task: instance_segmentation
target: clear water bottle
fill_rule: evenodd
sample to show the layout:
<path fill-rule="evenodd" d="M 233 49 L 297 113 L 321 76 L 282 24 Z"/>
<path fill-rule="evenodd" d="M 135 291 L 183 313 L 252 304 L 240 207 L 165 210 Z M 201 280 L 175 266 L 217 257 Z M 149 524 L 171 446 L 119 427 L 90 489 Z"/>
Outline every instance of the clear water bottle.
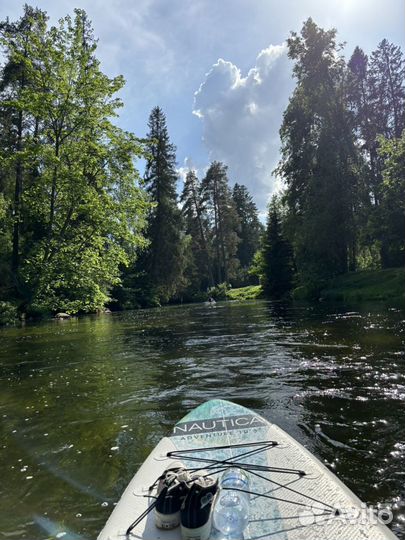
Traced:
<path fill-rule="evenodd" d="M 213 515 L 213 519 L 215 528 L 222 533 L 224 539 L 229 540 L 238 540 L 243 539 L 243 532 L 248 524 L 250 495 L 240 490 L 249 490 L 249 479 L 246 473 L 242 469 L 236 468 L 229 468 L 223 475 L 220 482 L 220 491 L 214 506 Z"/>

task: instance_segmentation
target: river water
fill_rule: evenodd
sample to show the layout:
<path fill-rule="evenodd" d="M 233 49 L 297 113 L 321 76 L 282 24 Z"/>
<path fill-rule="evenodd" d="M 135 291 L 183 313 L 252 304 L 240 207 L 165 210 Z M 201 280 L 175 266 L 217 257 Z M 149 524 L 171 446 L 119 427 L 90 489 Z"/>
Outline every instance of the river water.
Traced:
<path fill-rule="evenodd" d="M 156 443 L 188 411 L 208 398 L 226 398 L 251 408 L 280 425 L 330 467 L 359 497 L 369 504 L 392 504 L 395 518 L 392 527 L 398 537 L 405 540 L 405 311 L 384 305 L 351 308 L 327 305 L 311 306 L 286 305 L 257 301 L 245 303 L 218 303 L 213 309 L 202 305 L 180 306 L 52 322 L 0 330 L 0 410 L 1 428 L 0 451 L 0 538 L 38 540 L 61 537 L 65 540 L 95 539 L 128 481 Z"/>

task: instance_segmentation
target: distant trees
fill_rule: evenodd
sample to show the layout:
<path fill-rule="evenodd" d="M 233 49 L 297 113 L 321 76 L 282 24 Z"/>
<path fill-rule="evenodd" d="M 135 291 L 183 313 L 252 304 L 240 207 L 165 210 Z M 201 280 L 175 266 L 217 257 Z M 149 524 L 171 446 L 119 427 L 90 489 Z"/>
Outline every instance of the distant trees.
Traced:
<path fill-rule="evenodd" d="M 249 278 L 247 273 L 260 242 L 261 226 L 258 217 L 257 209 L 246 187 L 236 184 L 233 193 L 230 189 L 226 166 L 222 163 L 214 161 L 210 166 L 201 182 L 197 178 L 195 171 L 190 170 L 187 174 L 180 200 L 186 228 L 186 234 L 191 237 L 189 263 L 185 273 L 188 284 L 184 293 L 187 298 L 197 296 L 210 287 L 224 283 L 248 284 Z M 241 274 L 243 267 L 245 272 Z"/>
<path fill-rule="evenodd" d="M 383 39 L 369 59 L 358 46 L 349 61 L 348 105 L 353 114 L 354 128 L 363 162 L 363 223 L 360 224 L 361 240 L 359 247 L 360 255 L 368 251 L 374 259 L 376 264 L 380 264 L 384 267 L 395 266 L 400 258 L 398 249 L 396 252 L 390 242 L 390 235 L 386 234 L 387 225 L 386 220 L 391 218 L 380 205 L 385 197 L 384 193 L 385 187 L 383 181 L 384 153 L 380 151 L 382 137 L 391 140 L 400 138 L 405 126 L 405 63 L 401 49 Z M 376 261 L 375 253 L 379 253 Z"/>
<path fill-rule="evenodd" d="M 213 266 L 216 277 L 217 283 L 228 282 L 234 277 L 239 262 L 236 258 L 237 247 L 239 240 L 236 230 L 238 225 L 238 217 L 228 184 L 227 167 L 221 162 L 214 161 L 210 166 L 201 184 L 201 197 L 206 210 L 208 221 L 210 238 L 211 240 L 215 257 Z"/>
<path fill-rule="evenodd" d="M 188 277 L 187 289 L 189 294 L 197 294 L 201 291 L 214 286 L 215 283 L 212 268 L 212 249 L 209 234 L 209 222 L 205 204 L 201 195 L 201 185 L 194 170 L 188 170 L 180 200 L 182 204 L 182 212 L 185 224 L 185 232 L 189 236 L 190 240 L 189 248 L 190 256 L 188 268 L 186 272 Z"/>
<path fill-rule="evenodd" d="M 113 300 L 122 308 L 201 298 L 216 286 L 239 286 L 251 283 L 253 267 L 260 276 L 266 294 L 280 299 L 296 284 L 314 293 L 333 276 L 360 268 L 397 266 L 405 264 L 405 142 L 405 63 L 402 50 L 384 39 L 369 57 L 357 46 L 347 63 L 336 40 L 336 30 L 323 30 L 308 18 L 299 34 L 293 32 L 288 40 L 288 55 L 293 62 L 296 87 L 285 110 L 281 130 L 281 158 L 276 172 L 284 181 L 284 192 L 270 203 L 266 229 L 261 225 L 253 198 L 245 186 L 237 182 L 231 190 L 226 163 L 212 161 L 202 179 L 192 169 L 187 173 L 181 193 L 177 194 L 176 148 L 170 140 L 165 115 L 159 106 L 150 113 L 146 143 L 112 123 L 122 102 L 116 95 L 124 83 L 122 77 L 110 78 L 103 74 L 96 56 L 96 40 L 84 10 L 77 10 L 49 29 L 45 12 L 25 5 L 22 17 L 17 22 L 0 22 L 1 71 L 0 76 L 0 303 L 10 299 L 21 311 L 95 311 Z M 143 181 L 134 165 L 137 157 L 147 160 Z"/>
<path fill-rule="evenodd" d="M 261 236 L 263 232 L 263 227 L 258 218 L 258 210 L 252 196 L 244 185 L 235 183 L 232 194 L 233 201 L 239 220 L 238 231 L 239 240 L 236 255 L 240 262 L 240 266 L 247 272 L 252 262 L 254 256 L 260 246 Z"/>
<path fill-rule="evenodd" d="M 282 298 L 289 294 L 293 286 L 293 278 L 294 274 L 292 249 L 290 244 L 286 238 L 283 227 L 280 201 L 277 197 L 273 197 L 269 205 L 266 229 L 263 238 L 261 257 L 261 266 L 259 272 L 262 277 L 261 281 L 265 295 L 277 299 Z"/>

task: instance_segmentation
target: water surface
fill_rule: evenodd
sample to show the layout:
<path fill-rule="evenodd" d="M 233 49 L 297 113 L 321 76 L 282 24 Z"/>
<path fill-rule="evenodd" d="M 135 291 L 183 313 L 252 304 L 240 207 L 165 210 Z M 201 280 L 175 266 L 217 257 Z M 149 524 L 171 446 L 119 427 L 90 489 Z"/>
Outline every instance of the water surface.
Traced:
<path fill-rule="evenodd" d="M 175 421 L 204 400 L 221 397 L 251 408 L 280 425 L 324 461 L 358 496 L 371 505 L 391 503 L 396 517 L 392 527 L 400 539 L 405 540 L 405 311 L 391 306 L 364 306 L 350 309 L 337 306 L 288 306 L 260 301 L 245 303 L 223 303 L 212 308 L 201 305 L 173 307 L 44 323 L 0 330 L 0 476 L 0 538 L 38 540 L 53 538 L 94 540 L 133 473 L 162 436 L 168 432 Z"/>

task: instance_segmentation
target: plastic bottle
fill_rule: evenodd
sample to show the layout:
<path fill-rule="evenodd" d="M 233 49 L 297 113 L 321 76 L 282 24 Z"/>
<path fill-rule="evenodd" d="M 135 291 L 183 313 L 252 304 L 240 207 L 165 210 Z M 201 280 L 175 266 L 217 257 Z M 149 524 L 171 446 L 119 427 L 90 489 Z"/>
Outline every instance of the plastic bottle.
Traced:
<path fill-rule="evenodd" d="M 220 482 L 220 491 L 216 500 L 213 512 L 213 519 L 215 528 L 222 533 L 224 539 L 229 540 L 238 540 L 243 539 L 243 532 L 248 524 L 249 516 L 249 512 L 250 494 L 240 490 L 249 490 L 249 479 L 244 470 L 237 468 L 229 468 L 223 475 Z"/>

